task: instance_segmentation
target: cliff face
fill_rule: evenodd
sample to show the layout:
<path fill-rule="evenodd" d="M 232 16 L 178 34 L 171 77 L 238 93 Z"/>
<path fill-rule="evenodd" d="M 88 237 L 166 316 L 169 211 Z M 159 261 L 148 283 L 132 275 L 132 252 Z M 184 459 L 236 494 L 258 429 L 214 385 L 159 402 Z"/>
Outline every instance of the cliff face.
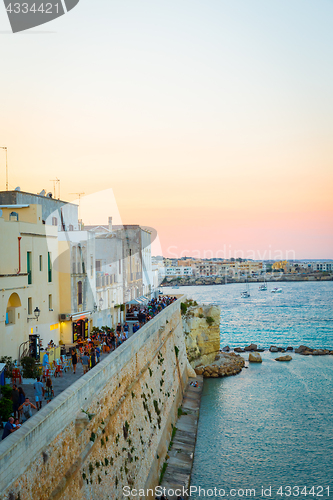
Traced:
<path fill-rule="evenodd" d="M 185 314 L 182 315 L 183 323 L 183 330 L 185 334 L 185 341 L 188 360 L 193 368 L 199 365 L 206 365 L 213 362 L 220 349 L 220 307 L 208 305 L 206 306 L 189 306 Z"/>

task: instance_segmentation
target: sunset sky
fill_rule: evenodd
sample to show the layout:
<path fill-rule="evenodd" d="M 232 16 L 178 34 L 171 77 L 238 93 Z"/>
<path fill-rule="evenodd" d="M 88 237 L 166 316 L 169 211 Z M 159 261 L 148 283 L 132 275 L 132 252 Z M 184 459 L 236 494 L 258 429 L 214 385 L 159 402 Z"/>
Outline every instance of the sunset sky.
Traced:
<path fill-rule="evenodd" d="M 1 59 L 0 146 L 8 146 L 10 190 L 18 186 L 26 192 L 53 191 L 52 179 L 61 179 L 61 198 L 72 202 L 80 191 L 89 196 L 104 190 L 104 196 L 96 195 L 82 213 L 86 223 L 107 223 L 108 216 L 113 215 L 116 222 L 139 224 L 157 229 L 164 256 L 191 255 L 231 257 L 236 252 L 257 258 L 274 258 L 292 251 L 295 258 L 333 258 L 333 2 L 329 0 L 104 0 L 82 0 L 71 12 L 53 22 L 24 33 L 12 35 L 4 7 L 0 5 L 0 51 Z M 5 154 L 0 149 L 0 188 L 5 189 Z"/>

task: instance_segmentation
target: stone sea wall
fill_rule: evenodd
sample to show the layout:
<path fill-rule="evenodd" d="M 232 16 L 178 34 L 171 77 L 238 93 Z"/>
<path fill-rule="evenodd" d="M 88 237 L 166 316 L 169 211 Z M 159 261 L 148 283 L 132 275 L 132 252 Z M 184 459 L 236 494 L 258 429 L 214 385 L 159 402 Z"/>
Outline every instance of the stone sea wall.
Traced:
<path fill-rule="evenodd" d="M 133 488 L 154 487 L 159 483 L 159 474 L 167 452 L 172 430 L 187 382 L 187 361 L 180 309 L 181 299 L 178 299 L 115 351 L 105 358 L 100 364 L 62 393 L 19 429 L 0 444 L 0 500 L 66 500 L 123 499 L 122 487 L 127 485 Z"/>

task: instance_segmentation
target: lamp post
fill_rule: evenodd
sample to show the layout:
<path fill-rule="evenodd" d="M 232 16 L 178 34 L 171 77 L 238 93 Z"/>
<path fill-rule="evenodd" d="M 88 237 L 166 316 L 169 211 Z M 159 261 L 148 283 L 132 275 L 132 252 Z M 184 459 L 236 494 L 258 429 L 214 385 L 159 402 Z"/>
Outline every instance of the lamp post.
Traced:
<path fill-rule="evenodd" d="M 40 315 L 40 311 L 38 307 L 36 307 L 34 311 L 35 317 L 38 322 L 38 319 Z"/>
<path fill-rule="evenodd" d="M 8 162 L 7 155 L 8 149 L 9 148 L 0 146 L 0 150 L 1 149 L 5 150 L 6 154 L 6 191 L 8 191 Z"/>

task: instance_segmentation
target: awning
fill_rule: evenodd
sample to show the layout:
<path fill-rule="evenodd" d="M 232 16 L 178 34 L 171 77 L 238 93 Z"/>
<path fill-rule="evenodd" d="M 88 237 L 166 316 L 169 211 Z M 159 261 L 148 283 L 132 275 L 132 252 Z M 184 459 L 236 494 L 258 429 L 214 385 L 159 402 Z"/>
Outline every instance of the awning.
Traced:
<path fill-rule="evenodd" d="M 127 304 L 132 305 L 140 305 L 140 306 L 144 304 L 144 301 L 141 300 L 141 298 L 136 298 L 138 299 L 132 299 L 131 301 L 127 302 Z"/>
<path fill-rule="evenodd" d="M 92 315 L 91 311 L 83 311 L 83 312 L 72 314 L 71 317 L 72 321 L 77 321 L 83 319 L 85 319 Z"/>
<path fill-rule="evenodd" d="M 144 303 L 150 302 L 148 301 L 150 300 L 146 297 L 144 296 L 140 296 L 142 297 L 139 297 L 139 301 L 140 300 Z"/>

